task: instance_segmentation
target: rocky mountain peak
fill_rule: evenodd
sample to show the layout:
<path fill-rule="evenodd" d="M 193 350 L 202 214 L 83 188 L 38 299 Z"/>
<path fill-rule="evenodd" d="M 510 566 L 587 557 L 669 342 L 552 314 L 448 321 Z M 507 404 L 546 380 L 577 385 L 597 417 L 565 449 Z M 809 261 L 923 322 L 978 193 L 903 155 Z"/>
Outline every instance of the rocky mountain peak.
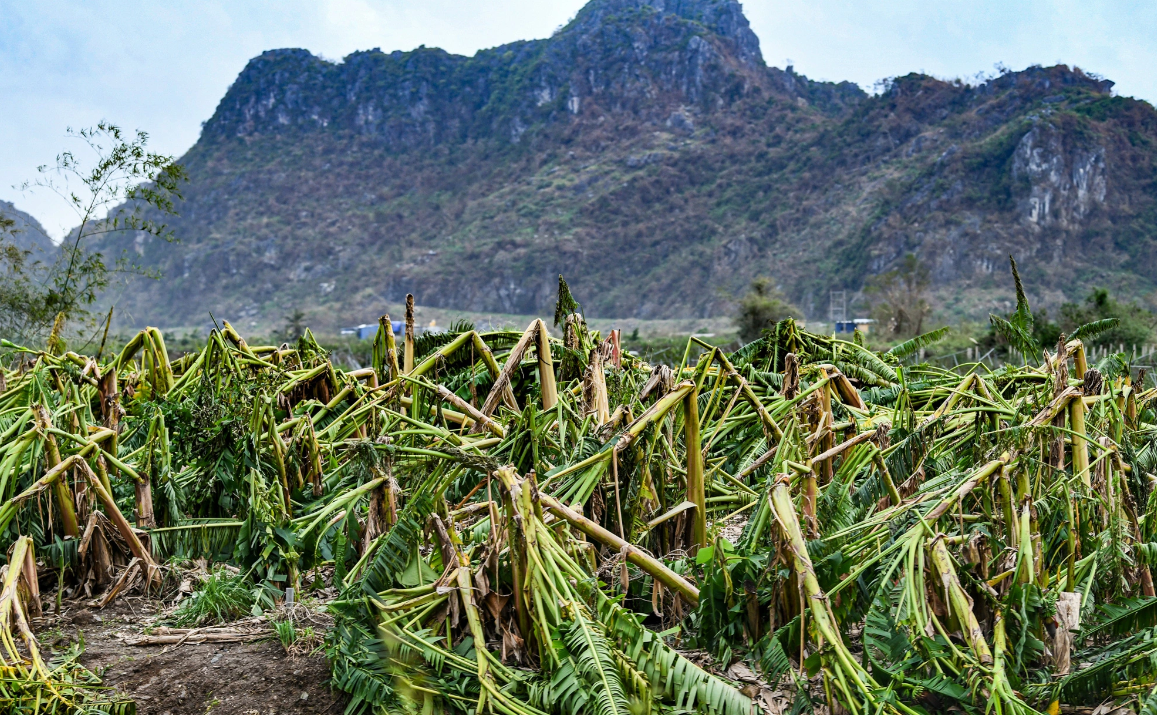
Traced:
<path fill-rule="evenodd" d="M 707 32 L 729 43 L 736 59 L 752 67 L 764 65 L 758 39 L 752 30 L 739 2 L 732 0 L 592 0 L 577 14 L 575 19 L 561 34 L 577 33 L 586 35 L 604 25 L 617 23 L 628 17 L 653 17 L 663 21 L 687 21 L 698 24 Z"/>
<path fill-rule="evenodd" d="M 756 89 L 793 94 L 797 91 L 764 65 L 758 41 L 736 0 L 591 0 L 568 25 L 548 39 L 512 43 L 467 57 L 423 47 L 407 52 L 356 51 L 339 63 L 327 62 L 302 49 L 269 50 L 247 64 L 205 127 L 206 138 L 221 138 L 279 134 L 289 131 L 347 131 L 376 139 L 395 150 L 479 141 L 518 144 L 529 131 L 600 122 L 612 115 L 628 122 L 664 122 L 674 114 L 712 112 Z"/>

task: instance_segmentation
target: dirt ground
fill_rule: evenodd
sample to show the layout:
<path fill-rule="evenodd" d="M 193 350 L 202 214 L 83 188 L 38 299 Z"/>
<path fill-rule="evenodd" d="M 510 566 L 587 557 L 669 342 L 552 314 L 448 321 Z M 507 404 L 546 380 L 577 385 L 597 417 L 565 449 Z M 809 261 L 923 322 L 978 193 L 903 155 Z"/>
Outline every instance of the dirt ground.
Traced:
<path fill-rule="evenodd" d="M 105 684 L 135 699 L 139 715 L 202 715 L 209 713 L 248 715 L 317 715 L 343 712 L 348 697 L 328 687 L 329 668 L 323 654 L 289 656 L 275 636 L 256 642 L 185 644 L 176 647 L 131 645 L 131 640 L 155 624 L 161 605 L 136 597 L 123 597 L 104 609 L 89 608 L 81 601 L 64 602 L 60 616 L 53 615 L 51 605 L 34 625 L 43 649 L 59 650 L 83 638 L 84 650 L 80 662 L 103 678 Z"/>

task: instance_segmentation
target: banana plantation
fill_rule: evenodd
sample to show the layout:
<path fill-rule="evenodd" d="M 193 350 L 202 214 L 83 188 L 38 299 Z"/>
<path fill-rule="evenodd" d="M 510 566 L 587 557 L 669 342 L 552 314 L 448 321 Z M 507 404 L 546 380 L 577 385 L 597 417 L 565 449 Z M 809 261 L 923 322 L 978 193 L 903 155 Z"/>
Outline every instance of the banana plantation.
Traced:
<path fill-rule="evenodd" d="M 811 334 L 788 318 L 732 353 L 692 337 L 678 366 L 651 366 L 586 326 L 580 307 L 562 280 L 553 325 L 536 319 L 523 331 L 478 332 L 467 324 L 414 338 L 411 319 L 400 343 L 383 315 L 369 368 L 338 369 L 308 331 L 295 344 L 251 345 L 227 322 L 212 332 L 204 349 L 174 359 L 158 329 L 143 330 L 115 355 L 35 351 L 4 342 L 0 385 L 0 711 L 21 713 L 134 712 L 136 707 L 80 664 L 78 648 L 53 655 L 39 645 L 32 622 L 66 584 L 100 608 L 131 592 L 170 599 L 174 565 L 196 559 L 227 565 L 270 607 L 329 578 L 338 594 L 324 605 L 335 619 L 323 642 L 335 688 L 348 694 L 348 712 L 636 715 L 643 713 L 917 715 L 926 713 L 1157 712 L 1157 603 L 1151 570 L 1157 559 L 1157 391 L 1119 354 L 1092 363 L 1081 340 L 1104 326 L 1090 325 L 1042 351 L 1028 343 L 1023 291 L 1015 317 L 996 326 L 1026 359 L 1019 366 L 934 368 L 914 358 L 941 330 L 877 354 L 858 340 Z"/>

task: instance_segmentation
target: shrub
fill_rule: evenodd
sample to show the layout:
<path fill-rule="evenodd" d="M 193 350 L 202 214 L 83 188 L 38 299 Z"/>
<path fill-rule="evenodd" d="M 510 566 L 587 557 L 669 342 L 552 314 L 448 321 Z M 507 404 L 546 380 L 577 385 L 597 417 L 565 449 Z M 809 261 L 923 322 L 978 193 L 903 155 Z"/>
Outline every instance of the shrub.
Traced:
<path fill-rule="evenodd" d="M 735 319 L 741 341 L 747 343 L 760 338 L 764 329 L 772 327 L 779 321 L 789 317 L 797 318 L 802 317 L 801 311 L 786 300 L 767 278 L 758 278 L 752 282 L 748 293 L 739 302 L 739 309 Z"/>

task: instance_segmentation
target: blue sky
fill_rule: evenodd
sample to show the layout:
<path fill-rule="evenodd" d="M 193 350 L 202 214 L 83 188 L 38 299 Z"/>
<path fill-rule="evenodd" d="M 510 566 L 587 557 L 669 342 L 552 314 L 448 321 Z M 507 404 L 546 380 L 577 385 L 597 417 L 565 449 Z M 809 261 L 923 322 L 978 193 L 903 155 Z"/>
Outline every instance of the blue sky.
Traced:
<path fill-rule="evenodd" d="M 151 148 L 179 156 L 196 141 L 202 124 L 248 59 L 271 47 L 303 47 L 333 60 L 359 49 L 407 50 L 423 44 L 465 54 L 514 40 L 546 37 L 582 7 L 583 0 L 256 0 L 172 0 L 163 3 L 134 0 L 0 0 L 0 95 L 5 99 L 0 118 L 0 196 L 38 217 L 55 237 L 76 221 L 60 199 L 44 192 L 25 194 L 11 187 L 36 176 L 36 168 L 69 147 L 64 128 L 90 125 L 102 119 L 151 133 Z M 816 79 L 853 80 L 870 91 L 880 79 L 920 70 L 944 78 L 990 75 L 998 63 L 1018 70 L 1032 64 L 1070 63 L 1113 80 L 1119 94 L 1157 101 L 1157 3 L 1057 0 L 750 0 L 743 4 L 769 65 L 782 66 L 790 59 L 798 71 Z"/>

